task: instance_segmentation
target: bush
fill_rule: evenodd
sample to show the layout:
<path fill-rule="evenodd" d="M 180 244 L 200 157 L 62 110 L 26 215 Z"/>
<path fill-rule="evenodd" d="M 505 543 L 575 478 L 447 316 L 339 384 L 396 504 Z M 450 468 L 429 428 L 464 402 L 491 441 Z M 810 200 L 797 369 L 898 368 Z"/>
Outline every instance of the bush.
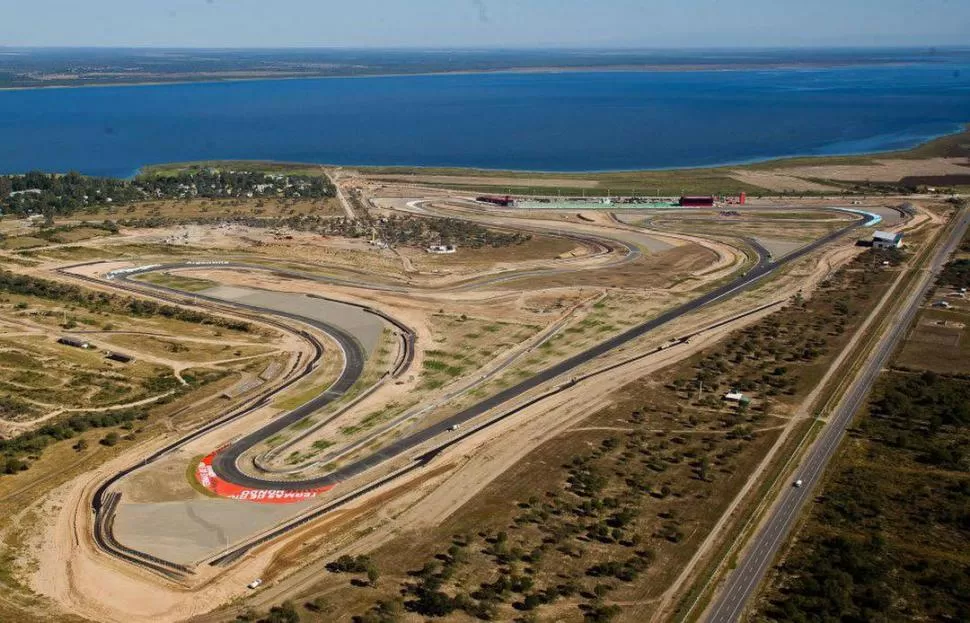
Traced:
<path fill-rule="evenodd" d="M 417 599 L 405 603 L 405 607 L 409 610 L 425 616 L 438 617 L 442 617 L 452 613 L 456 609 L 456 605 L 453 599 L 448 595 L 438 590 L 427 590 L 419 587 L 416 591 L 417 595 Z"/>
<path fill-rule="evenodd" d="M 28 469 L 28 465 L 26 462 L 16 458 L 11 457 L 6 459 L 3 470 L 5 474 L 14 474 Z"/>
<path fill-rule="evenodd" d="M 606 623 L 616 617 L 622 610 L 619 606 L 613 605 L 595 604 L 587 609 L 584 613 L 584 620 L 590 623 Z"/>
<path fill-rule="evenodd" d="M 367 572 L 371 569 L 372 565 L 370 558 L 365 555 L 360 555 L 355 557 L 347 555 L 342 555 L 336 560 L 326 565 L 327 570 L 333 573 L 363 573 Z"/>
<path fill-rule="evenodd" d="M 287 601 L 280 605 L 272 607 L 267 618 L 260 619 L 260 623 L 299 623 L 300 617 L 295 607 L 291 602 Z"/>

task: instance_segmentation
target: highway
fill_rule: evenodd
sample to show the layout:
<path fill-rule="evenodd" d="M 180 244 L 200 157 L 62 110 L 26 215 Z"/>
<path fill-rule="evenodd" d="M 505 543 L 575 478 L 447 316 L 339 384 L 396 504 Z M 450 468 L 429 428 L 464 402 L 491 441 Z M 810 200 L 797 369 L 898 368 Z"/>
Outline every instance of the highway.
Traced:
<path fill-rule="evenodd" d="M 970 211 L 964 209 L 955 219 L 951 230 L 943 244 L 938 247 L 925 273 L 920 276 L 917 286 L 910 291 L 899 311 L 890 321 L 890 328 L 883 336 L 829 418 L 820 435 L 806 452 L 792 479 L 802 479 L 802 487 L 787 486 L 781 493 L 775 505 L 747 548 L 739 563 L 727 576 L 718 597 L 701 619 L 711 623 L 727 623 L 741 620 L 745 606 L 754 595 L 795 523 L 803 506 L 811 499 L 828 463 L 836 453 L 846 430 L 865 399 L 884 366 L 888 363 L 897 346 L 908 331 L 925 297 L 946 261 L 956 248 L 970 224 Z"/>

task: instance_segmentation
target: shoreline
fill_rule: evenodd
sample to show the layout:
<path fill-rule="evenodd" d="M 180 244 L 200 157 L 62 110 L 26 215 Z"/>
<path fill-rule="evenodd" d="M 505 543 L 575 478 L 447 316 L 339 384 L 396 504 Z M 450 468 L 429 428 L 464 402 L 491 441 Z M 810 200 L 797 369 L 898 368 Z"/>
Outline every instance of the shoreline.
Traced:
<path fill-rule="evenodd" d="M 650 168 L 608 169 L 559 171 L 555 170 L 467 167 L 440 165 L 371 165 L 272 160 L 226 159 L 160 163 L 139 166 L 129 175 L 120 179 L 131 179 L 143 174 L 151 174 L 152 169 L 216 166 L 236 163 L 268 166 L 291 167 L 348 168 L 364 170 L 389 170 L 388 174 L 406 175 L 410 171 L 453 171 L 459 175 L 471 172 L 482 172 L 488 174 L 541 175 L 573 176 L 622 174 L 714 171 L 731 168 L 757 167 L 770 166 L 773 162 L 782 167 L 788 161 L 805 160 L 815 164 L 824 164 L 826 160 L 839 160 L 847 158 L 884 157 L 913 157 L 912 153 L 939 141 L 943 141 L 965 135 L 970 139 L 970 122 L 961 122 L 957 130 L 924 138 L 909 148 L 878 151 L 848 152 L 843 154 L 770 156 L 766 158 L 709 165 Z"/>
<path fill-rule="evenodd" d="M 469 166 L 388 164 L 382 165 L 343 163 L 231 158 L 190 161 L 177 161 L 137 165 L 125 175 L 87 175 L 91 177 L 131 180 L 141 175 L 151 175 L 154 169 L 185 169 L 191 167 L 218 167 L 230 164 L 250 165 L 255 168 L 264 167 L 348 168 L 366 171 L 383 171 L 389 175 L 425 174 L 435 171 L 443 175 L 466 175 L 480 172 L 485 180 L 491 175 L 527 175 L 569 177 L 627 174 L 722 172 L 737 168 L 782 168 L 795 164 L 818 165 L 833 164 L 849 159 L 883 158 L 896 159 L 919 159 L 918 150 L 924 149 L 938 142 L 945 142 L 964 136 L 970 143 L 970 121 L 957 123 L 958 128 L 953 131 L 926 137 L 908 148 L 818 155 L 809 154 L 777 156 L 707 165 L 646 168 L 572 170 L 491 168 Z M 23 175 L 30 171 L 0 172 L 0 175 Z M 43 171 L 45 173 L 64 174 L 64 171 Z M 940 155 L 927 155 L 922 158 L 945 157 Z"/>
<path fill-rule="evenodd" d="M 42 84 L 26 86 L 0 86 L 0 92 L 35 91 L 57 89 L 80 89 L 166 86 L 170 85 L 221 84 L 274 81 L 419 77 L 479 75 L 535 75 L 573 73 L 679 73 L 766 71 L 788 71 L 872 67 L 899 67 L 915 65 L 918 61 L 890 61 L 880 62 L 863 62 L 827 63 L 823 62 L 748 64 L 715 64 L 707 65 L 689 64 L 667 65 L 661 64 L 582 66 L 549 66 L 513 68 L 453 70 L 414 72 L 359 74 L 318 74 L 241 77 L 201 77 L 197 79 L 178 78 L 170 80 L 152 80 L 125 82 L 94 82 L 83 84 Z"/>

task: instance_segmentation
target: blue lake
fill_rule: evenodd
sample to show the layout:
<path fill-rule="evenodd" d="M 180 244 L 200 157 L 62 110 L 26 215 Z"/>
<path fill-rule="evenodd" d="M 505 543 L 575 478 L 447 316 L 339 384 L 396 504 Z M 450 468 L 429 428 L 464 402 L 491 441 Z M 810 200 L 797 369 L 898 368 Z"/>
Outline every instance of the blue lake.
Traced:
<path fill-rule="evenodd" d="M 796 155 L 844 154 L 905 148 L 961 128 L 970 118 L 970 65 L 961 62 L 809 69 L 763 70 L 450 75 L 315 79 L 66 89 L 62 88 L 0 92 L 0 172 L 76 170 L 93 175 L 131 176 L 139 166 L 164 162 L 219 159 L 253 159 L 357 165 L 418 165 L 566 171 L 695 167 Z"/>

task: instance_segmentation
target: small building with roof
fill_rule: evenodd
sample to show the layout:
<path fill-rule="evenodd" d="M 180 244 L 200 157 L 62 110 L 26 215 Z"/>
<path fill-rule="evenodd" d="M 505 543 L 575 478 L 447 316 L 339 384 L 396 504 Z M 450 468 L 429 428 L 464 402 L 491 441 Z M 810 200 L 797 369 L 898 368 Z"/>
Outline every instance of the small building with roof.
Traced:
<path fill-rule="evenodd" d="M 723 400 L 740 404 L 745 405 L 750 403 L 750 399 L 741 392 L 733 389 L 723 396 Z"/>
<path fill-rule="evenodd" d="M 872 240 L 872 248 L 883 249 L 898 248 L 902 246 L 903 233 L 896 233 L 880 231 L 876 231 L 873 235 Z"/>
<path fill-rule="evenodd" d="M 56 341 L 60 344 L 77 348 L 87 349 L 91 348 L 90 343 L 84 340 L 71 336 L 63 336 Z"/>

